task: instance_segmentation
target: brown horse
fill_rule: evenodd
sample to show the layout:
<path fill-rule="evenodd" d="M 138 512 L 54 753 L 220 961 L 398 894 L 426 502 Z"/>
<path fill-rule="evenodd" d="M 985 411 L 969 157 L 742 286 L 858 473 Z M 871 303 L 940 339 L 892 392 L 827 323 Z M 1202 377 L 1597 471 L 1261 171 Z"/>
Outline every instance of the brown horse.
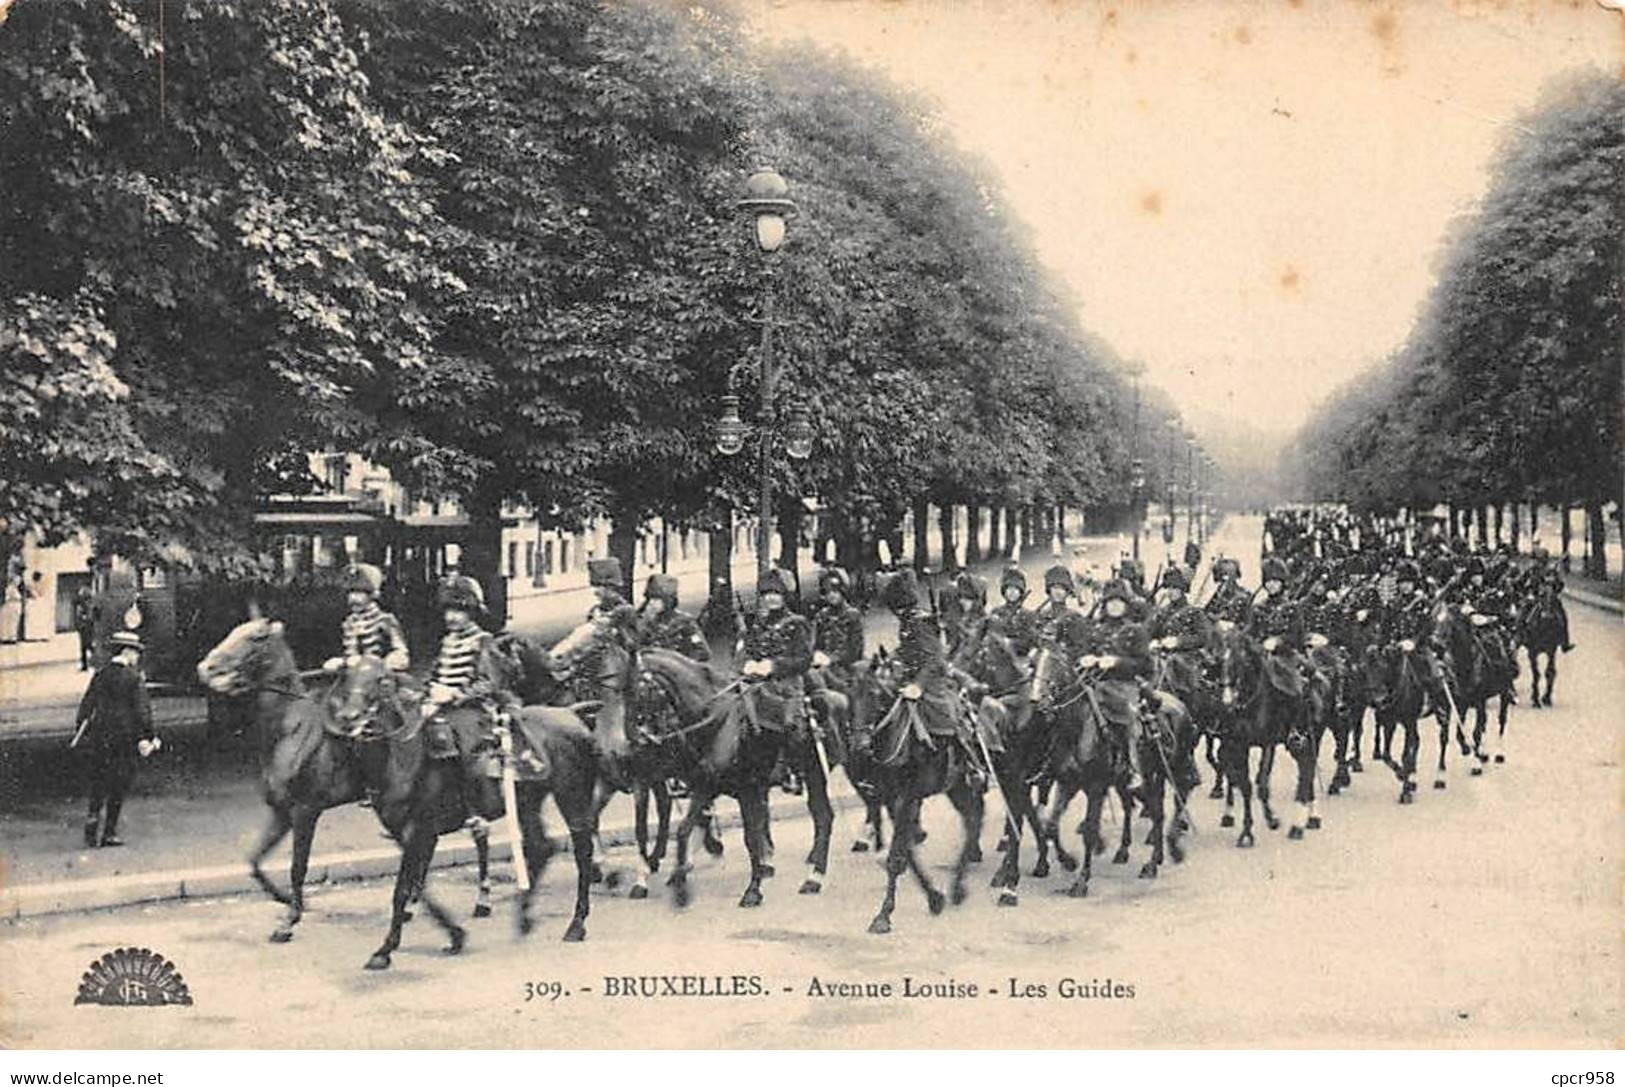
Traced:
<path fill-rule="evenodd" d="M 233 629 L 197 666 L 199 680 L 214 694 L 253 700 L 249 733 L 259 748 L 263 774 L 262 793 L 269 810 L 267 822 L 249 858 L 253 879 L 268 895 L 288 909 L 269 940 L 280 943 L 289 941 L 304 912 L 303 890 L 317 822 L 326 809 L 364 799 L 366 792 L 352 741 L 334 734 L 331 706 L 343 678 L 335 677 L 317 694 L 308 693 L 280 623 L 257 615 Z M 286 894 L 264 873 L 262 862 L 291 832 L 293 839 L 288 888 Z M 485 833 L 475 835 L 480 886 L 473 915 L 480 918 L 490 914 L 489 850 Z"/>
<path fill-rule="evenodd" d="M 1553 687 L 1557 670 L 1556 664 L 1557 654 L 1562 643 L 1562 621 L 1558 609 L 1559 603 L 1556 588 L 1548 584 L 1541 587 L 1535 594 L 1526 596 L 1520 609 L 1517 643 L 1525 648 L 1531 671 L 1531 708 L 1551 707 Z M 1546 659 L 1545 676 L 1545 691 L 1542 695 L 1540 659 L 1543 655 Z"/>
<path fill-rule="evenodd" d="M 1490 698 L 1498 698 L 1499 707 L 1495 762 L 1504 763 L 1505 733 L 1510 707 L 1515 700 L 1514 689 L 1518 668 L 1515 653 L 1506 643 L 1499 618 L 1477 612 L 1465 605 L 1446 609 L 1439 619 L 1435 634 L 1437 642 L 1443 646 L 1447 674 L 1461 718 L 1457 727 L 1457 738 L 1464 755 L 1476 759 L 1470 773 L 1480 775 L 1491 756 L 1483 749 Z M 1468 708 L 1474 710 L 1475 720 L 1470 747 L 1462 730 Z"/>

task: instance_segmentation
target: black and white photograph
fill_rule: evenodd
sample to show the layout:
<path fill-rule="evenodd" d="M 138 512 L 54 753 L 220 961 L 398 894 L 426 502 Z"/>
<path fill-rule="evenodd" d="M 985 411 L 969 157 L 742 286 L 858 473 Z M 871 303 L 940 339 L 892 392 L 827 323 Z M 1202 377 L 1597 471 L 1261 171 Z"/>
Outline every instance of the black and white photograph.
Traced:
<path fill-rule="evenodd" d="M 1585 0 L 0 0 L 0 1048 L 13 1083 L 280 1082 L 413 1074 L 413 1059 L 322 1066 L 232 1059 L 194 1081 L 155 1051 L 1118 1050 L 1110 1076 L 1145 1076 L 1136 1053 L 1455 1051 L 1488 1083 L 1613 1084 L 1625 1015 L 1624 698 L 1625 2 Z M 812 1075 L 779 1056 L 707 1077 Z M 1331 1053 L 1290 1074 L 1365 1084 Z"/>

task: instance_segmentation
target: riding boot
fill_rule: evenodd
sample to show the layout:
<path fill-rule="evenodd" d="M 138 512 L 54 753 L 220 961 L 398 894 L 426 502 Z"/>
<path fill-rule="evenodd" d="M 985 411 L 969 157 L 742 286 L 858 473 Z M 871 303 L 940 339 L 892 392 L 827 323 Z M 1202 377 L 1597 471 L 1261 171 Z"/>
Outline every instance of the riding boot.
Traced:
<path fill-rule="evenodd" d="M 1569 622 L 1566 609 L 1560 601 L 1556 601 L 1556 610 L 1559 620 L 1561 650 L 1566 653 L 1572 651 L 1574 646 L 1570 639 Z"/>
<path fill-rule="evenodd" d="M 1138 796 L 1144 792 L 1145 783 L 1141 770 L 1141 760 L 1140 751 L 1142 731 L 1138 715 L 1136 714 L 1130 717 L 1126 730 L 1127 736 L 1127 758 L 1129 770 L 1127 789 L 1130 794 Z"/>

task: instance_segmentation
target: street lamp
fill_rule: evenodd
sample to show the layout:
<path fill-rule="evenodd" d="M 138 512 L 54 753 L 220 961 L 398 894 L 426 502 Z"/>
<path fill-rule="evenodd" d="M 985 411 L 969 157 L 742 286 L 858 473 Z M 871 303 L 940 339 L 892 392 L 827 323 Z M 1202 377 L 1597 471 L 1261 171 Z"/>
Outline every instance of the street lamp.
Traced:
<path fill-rule="evenodd" d="M 1138 563 L 1140 556 L 1140 538 L 1145 519 L 1142 505 L 1145 482 L 1144 465 L 1140 455 L 1140 377 L 1143 366 L 1136 365 L 1132 373 L 1134 403 L 1131 454 L 1131 513 L 1134 520 L 1133 531 L 1132 558 Z"/>
<path fill-rule="evenodd" d="M 771 446 L 774 431 L 772 413 L 775 376 L 772 357 L 773 292 L 771 276 L 764 276 L 764 295 L 759 360 L 760 366 L 758 432 L 760 457 L 757 566 L 759 580 L 769 570 L 773 522 L 771 472 Z M 761 167 L 746 180 L 745 195 L 737 205 L 753 218 L 758 248 L 767 255 L 778 251 L 786 237 L 786 219 L 795 209 L 786 180 L 770 167 Z M 742 451 L 749 429 L 740 414 L 740 399 L 734 391 L 736 368 L 729 373 L 729 393 L 723 397 L 722 414 L 715 428 L 716 451 L 728 457 Z M 787 411 L 783 434 L 787 454 L 794 459 L 805 459 L 811 455 L 815 435 L 805 405 L 798 401 Z"/>
<path fill-rule="evenodd" d="M 1196 500 L 1197 496 L 1195 482 L 1195 459 L 1196 441 L 1194 436 L 1187 436 L 1187 492 L 1188 496 L 1187 511 L 1187 540 L 1194 539 L 1195 533 Z"/>

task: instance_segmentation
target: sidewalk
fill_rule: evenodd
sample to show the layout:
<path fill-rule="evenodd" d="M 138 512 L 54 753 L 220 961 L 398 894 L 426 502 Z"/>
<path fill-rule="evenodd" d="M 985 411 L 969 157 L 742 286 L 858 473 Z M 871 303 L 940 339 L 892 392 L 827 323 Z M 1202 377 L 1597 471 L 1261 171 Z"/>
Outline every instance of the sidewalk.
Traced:
<path fill-rule="evenodd" d="M 264 811 L 258 792 L 259 770 L 255 755 L 237 749 L 223 755 L 187 721 L 185 707 L 193 703 L 201 712 L 202 700 L 176 699 L 174 723 L 162 727 L 169 749 L 144 766 L 121 822 L 122 849 L 85 850 L 81 841 L 82 801 L 73 790 L 73 768 L 59 743 L 28 753 L 0 746 L 0 909 L 8 917 L 104 907 L 167 898 L 253 891 L 243 859 L 262 826 Z M 380 837 L 373 813 L 352 804 L 322 816 L 311 880 L 354 878 L 391 873 L 397 856 L 393 845 Z M 520 629 L 546 637 L 562 635 L 585 614 L 571 602 L 556 614 L 524 616 Z M 896 623 L 878 608 L 865 617 L 869 646 L 894 643 Z M 474 855 L 467 837 L 447 836 L 437 854 L 437 864 L 469 863 Z M 1114 536 L 1069 540 L 1068 550 L 1083 545 L 1092 563 L 1116 559 Z M 630 825 L 630 801 L 622 798 L 606 812 L 606 840 Z M 1047 553 L 1033 553 L 1023 565 L 1036 596 L 1041 593 L 1042 570 L 1057 560 Z M 268 870 L 285 876 L 288 848 L 285 844 L 268 860 Z M 787 816 L 806 811 L 801 798 L 787 797 L 774 805 Z M 992 561 L 976 567 L 992 583 L 1002 563 Z M 1080 563 L 1070 552 L 1064 560 L 1075 569 Z M 850 792 L 838 774 L 838 794 Z M 505 867 L 506 851 L 495 853 Z"/>

